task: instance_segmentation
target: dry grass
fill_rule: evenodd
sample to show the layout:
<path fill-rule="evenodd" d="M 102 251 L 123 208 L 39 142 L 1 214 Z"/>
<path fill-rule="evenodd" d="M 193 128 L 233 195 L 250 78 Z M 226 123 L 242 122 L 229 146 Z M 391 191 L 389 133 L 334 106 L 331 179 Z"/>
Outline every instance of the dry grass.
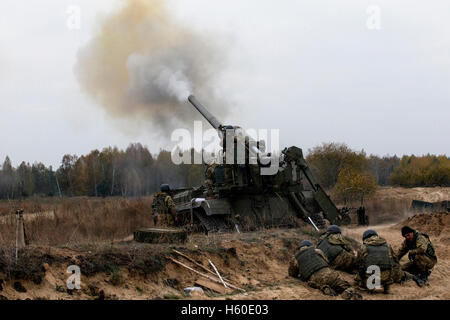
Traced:
<path fill-rule="evenodd" d="M 151 197 L 135 198 L 124 198 L 120 197 L 100 198 L 79 197 L 62 199 L 55 197 L 51 198 L 29 198 L 25 200 L 0 201 L 0 246 L 15 245 L 16 219 L 14 213 L 16 209 L 20 208 L 24 209 L 26 233 L 30 244 L 49 246 L 65 246 L 89 244 L 97 242 L 113 241 L 131 235 L 134 230 L 141 227 L 148 227 L 153 225 L 151 214 Z M 450 193 L 450 188 L 415 188 L 411 189 L 397 188 L 381 188 L 374 197 L 365 201 L 366 211 L 369 216 L 371 224 L 390 223 L 399 221 L 411 215 L 410 208 L 411 200 L 416 198 L 428 201 L 448 200 Z M 351 207 L 358 207 L 360 203 L 357 201 L 347 204 Z M 316 236 L 312 230 L 304 230 L 304 232 L 312 237 Z M 340 207 L 344 203 L 336 203 Z"/>
<path fill-rule="evenodd" d="M 57 246 L 88 243 L 99 241 L 111 241 L 129 236 L 136 228 L 152 226 L 151 205 L 151 197 L 130 199 L 114 197 L 115 198 L 90 198 L 42 199 L 38 198 L 12 202 L 4 201 L 0 202 L 0 212 L 3 216 L 3 222 L 0 226 L 0 240 L 3 245 L 10 245 L 15 242 L 16 220 L 13 212 L 18 208 L 24 208 L 25 214 L 34 213 L 36 218 L 25 220 L 26 235 L 30 244 Z M 53 211 L 55 215 L 48 215 L 48 211 Z"/>

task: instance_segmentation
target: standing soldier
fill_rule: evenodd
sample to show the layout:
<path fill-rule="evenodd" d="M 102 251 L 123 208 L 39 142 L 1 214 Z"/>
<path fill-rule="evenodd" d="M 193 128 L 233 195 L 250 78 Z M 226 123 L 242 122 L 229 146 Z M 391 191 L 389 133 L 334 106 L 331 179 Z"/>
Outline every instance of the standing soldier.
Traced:
<path fill-rule="evenodd" d="M 211 163 L 206 165 L 205 174 L 205 185 L 207 192 L 207 197 L 213 197 L 214 193 L 215 178 L 214 171 L 216 167 L 216 163 L 215 162 L 211 162 Z"/>
<path fill-rule="evenodd" d="M 302 281 L 307 282 L 310 287 L 319 289 L 326 295 L 336 295 L 336 293 L 342 293 L 342 297 L 345 299 L 353 299 L 358 300 L 362 299 L 362 296 L 354 290 L 350 283 L 340 278 L 339 274 L 335 271 L 329 268 L 327 259 L 324 253 L 319 249 L 315 249 L 309 240 L 304 240 L 299 245 L 298 249 L 299 249 L 291 261 L 288 270 L 289 275 L 293 277 L 299 277 Z"/>
<path fill-rule="evenodd" d="M 367 288 L 367 282 L 368 276 L 367 272 L 371 266 L 377 266 L 380 270 L 380 284 L 383 288 L 385 294 L 389 293 L 389 286 L 395 282 L 399 283 L 407 281 L 414 278 L 411 274 L 402 271 L 391 246 L 383 238 L 379 237 L 376 231 L 370 229 L 363 232 L 363 245 L 358 252 L 357 256 L 358 274 L 356 279 L 360 284 L 361 286 L 370 290 L 374 290 L 376 288 Z"/>
<path fill-rule="evenodd" d="M 407 226 L 405 226 L 401 229 L 402 235 L 405 239 L 397 254 L 399 262 L 405 254 L 409 252 L 408 256 L 410 261 L 403 265 L 402 269 L 416 275 L 420 280 L 420 285 L 426 284 L 432 269 L 437 262 L 437 258 L 434 247 L 431 242 L 428 235 L 419 232 Z"/>
<path fill-rule="evenodd" d="M 368 217 L 365 212 L 365 208 L 364 206 L 360 206 L 357 210 L 358 221 L 358 225 L 364 225 L 368 226 L 369 225 L 369 221 Z"/>
<path fill-rule="evenodd" d="M 325 254 L 329 262 L 330 267 L 334 269 L 340 270 L 352 273 L 356 270 L 356 257 L 353 251 L 350 246 L 350 242 L 345 239 L 342 234 L 340 228 L 336 225 L 332 225 L 327 228 L 326 233 L 320 236 L 317 248 L 320 249 Z"/>
<path fill-rule="evenodd" d="M 160 188 L 160 192 L 155 193 L 154 196 L 152 205 L 153 217 L 155 225 L 165 225 L 170 226 L 174 225 L 177 220 L 176 210 L 175 205 L 171 196 L 170 195 L 170 187 L 166 184 L 162 184 Z"/>

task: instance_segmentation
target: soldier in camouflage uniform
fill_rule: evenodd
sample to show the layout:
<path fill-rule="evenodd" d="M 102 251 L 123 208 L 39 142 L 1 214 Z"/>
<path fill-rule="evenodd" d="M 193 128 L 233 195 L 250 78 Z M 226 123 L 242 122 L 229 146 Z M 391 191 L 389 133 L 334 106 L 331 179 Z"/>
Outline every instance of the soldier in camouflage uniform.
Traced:
<path fill-rule="evenodd" d="M 402 269 L 415 275 L 420 279 L 419 284 L 421 286 L 427 282 L 432 269 L 437 262 L 437 259 L 434 248 L 430 240 L 428 235 L 419 232 L 407 226 L 404 226 L 401 231 L 402 235 L 405 239 L 401 247 L 398 251 L 397 256 L 398 262 L 406 253 L 410 252 L 408 256 L 410 261 L 403 265 Z"/>
<path fill-rule="evenodd" d="M 304 240 L 299 245 L 299 249 L 291 261 L 288 270 L 289 275 L 293 277 L 298 277 L 303 281 L 307 282 L 310 287 L 321 290 L 325 295 L 336 295 L 336 293 L 342 293 L 342 297 L 345 299 L 353 299 L 358 300 L 362 299 L 362 296 L 354 290 L 350 283 L 340 278 L 340 276 L 336 271 L 329 269 L 327 259 L 324 253 L 319 249 L 315 249 L 310 241 Z"/>
<path fill-rule="evenodd" d="M 177 218 L 175 204 L 170 194 L 170 187 L 166 184 L 162 184 L 159 192 L 155 193 L 154 196 L 152 205 L 154 224 L 162 226 L 172 226 L 177 222 Z"/>
<path fill-rule="evenodd" d="M 402 283 L 414 278 L 413 275 L 410 274 L 401 270 L 400 266 L 392 248 L 383 238 L 379 237 L 376 231 L 370 229 L 363 232 L 363 246 L 358 250 L 357 257 L 358 273 L 356 279 L 360 286 L 373 291 L 374 289 L 367 288 L 367 279 L 372 275 L 367 273 L 367 271 L 370 266 L 378 266 L 381 272 L 380 279 L 380 284 L 383 288 L 385 293 L 389 293 L 389 286 L 393 283 Z"/>
<path fill-rule="evenodd" d="M 215 178 L 214 171 L 217 165 L 213 162 L 211 164 L 207 164 L 206 166 L 205 173 L 205 185 L 207 192 L 207 197 L 213 197 L 214 193 Z"/>
<path fill-rule="evenodd" d="M 356 269 L 356 257 L 353 251 L 350 246 L 350 242 L 343 237 L 341 230 L 337 225 L 330 225 L 324 234 L 320 236 L 317 248 L 323 251 L 327 258 L 329 262 L 330 267 L 334 269 L 345 271 L 350 273 L 354 273 Z"/>

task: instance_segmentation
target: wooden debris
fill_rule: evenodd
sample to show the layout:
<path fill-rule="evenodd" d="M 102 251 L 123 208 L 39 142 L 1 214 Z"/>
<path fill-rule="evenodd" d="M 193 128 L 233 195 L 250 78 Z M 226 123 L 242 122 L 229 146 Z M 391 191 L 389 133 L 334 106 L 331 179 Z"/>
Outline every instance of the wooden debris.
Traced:
<path fill-rule="evenodd" d="M 181 266 L 199 275 L 217 283 L 220 283 L 221 285 L 221 281 L 208 275 L 202 273 L 194 269 L 171 257 L 168 257 L 168 259 Z M 235 286 L 228 283 L 227 282 L 228 287 L 245 292 L 245 290 L 241 288 Z"/>
<path fill-rule="evenodd" d="M 229 288 L 226 288 L 214 282 L 212 282 L 206 279 L 201 278 L 195 281 L 195 285 L 211 290 L 218 293 L 223 294 L 231 293 L 233 291 Z"/>
<path fill-rule="evenodd" d="M 220 280 L 226 289 L 227 287 L 227 286 L 223 279 L 222 278 L 220 274 L 215 266 L 210 259 L 209 262 L 215 271 Z"/>
<path fill-rule="evenodd" d="M 172 251 L 177 254 L 183 257 L 189 261 L 193 263 L 204 270 L 205 271 L 215 276 L 218 275 L 201 264 L 197 262 L 192 258 L 174 249 Z M 228 279 L 224 278 L 222 280 L 229 281 Z"/>

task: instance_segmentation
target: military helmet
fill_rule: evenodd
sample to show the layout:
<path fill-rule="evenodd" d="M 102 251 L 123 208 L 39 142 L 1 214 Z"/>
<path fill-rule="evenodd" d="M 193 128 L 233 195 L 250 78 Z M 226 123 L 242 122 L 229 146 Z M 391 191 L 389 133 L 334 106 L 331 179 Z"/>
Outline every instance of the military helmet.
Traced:
<path fill-rule="evenodd" d="M 161 184 L 160 189 L 161 192 L 169 192 L 170 190 L 170 188 L 168 184 Z"/>
<path fill-rule="evenodd" d="M 364 240 L 372 236 L 376 235 L 378 236 L 377 232 L 376 231 L 372 229 L 370 229 L 366 230 L 363 234 L 362 239 Z"/>
<path fill-rule="evenodd" d="M 331 225 L 327 228 L 326 232 L 331 233 L 341 233 L 341 230 L 339 226 L 335 225 Z"/>
<path fill-rule="evenodd" d="M 309 247 L 313 246 L 312 242 L 308 240 L 304 240 L 300 242 L 298 247 L 299 249 L 305 246 Z"/>

